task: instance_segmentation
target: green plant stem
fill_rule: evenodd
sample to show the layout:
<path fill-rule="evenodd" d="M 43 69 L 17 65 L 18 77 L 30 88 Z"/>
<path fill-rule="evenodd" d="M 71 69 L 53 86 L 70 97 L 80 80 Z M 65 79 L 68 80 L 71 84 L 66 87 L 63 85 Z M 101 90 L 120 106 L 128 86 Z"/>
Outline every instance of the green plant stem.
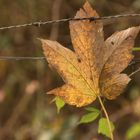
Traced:
<path fill-rule="evenodd" d="M 111 126 L 109 117 L 105 107 L 100 97 L 98 96 L 99 101 L 103 110 L 106 117 L 109 129 L 111 138 L 111 140 L 114 140 Z"/>
<path fill-rule="evenodd" d="M 131 50 L 134 51 L 140 51 L 140 47 L 135 47 Z"/>

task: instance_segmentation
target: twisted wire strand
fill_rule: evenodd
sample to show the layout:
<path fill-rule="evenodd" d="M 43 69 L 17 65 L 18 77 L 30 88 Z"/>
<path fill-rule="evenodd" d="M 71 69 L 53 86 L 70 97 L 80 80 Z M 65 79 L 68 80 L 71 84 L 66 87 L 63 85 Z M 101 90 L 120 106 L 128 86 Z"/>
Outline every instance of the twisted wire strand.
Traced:
<path fill-rule="evenodd" d="M 0 56 L 0 60 L 13 60 L 17 61 L 24 60 L 45 60 L 45 57 L 24 57 L 20 56 L 18 57 L 14 56 L 16 57 L 12 56 Z"/>
<path fill-rule="evenodd" d="M 41 27 L 39 26 L 44 25 L 56 23 L 63 23 L 71 21 L 86 20 L 94 21 L 99 20 L 109 20 L 121 18 L 128 17 L 140 17 L 140 14 L 123 14 L 121 15 L 106 16 L 102 17 L 97 17 L 81 18 L 72 18 L 60 19 L 56 20 L 40 21 L 34 22 L 22 24 L 12 25 L 10 26 L 6 26 L 0 27 L 0 30 L 10 29 L 14 28 L 18 28 L 30 26 L 34 26 Z"/>

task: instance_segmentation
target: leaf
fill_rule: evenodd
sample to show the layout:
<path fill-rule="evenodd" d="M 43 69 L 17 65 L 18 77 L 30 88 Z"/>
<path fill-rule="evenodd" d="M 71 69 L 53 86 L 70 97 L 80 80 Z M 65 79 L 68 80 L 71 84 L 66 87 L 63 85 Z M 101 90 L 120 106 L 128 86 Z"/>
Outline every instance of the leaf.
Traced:
<path fill-rule="evenodd" d="M 83 123 L 88 123 L 93 121 L 99 116 L 100 112 L 101 111 L 93 107 L 86 107 L 85 109 L 90 112 L 90 113 L 88 113 L 83 116 L 82 117 L 80 120 L 80 124 Z M 93 113 L 91 113 L 91 112 L 92 112 Z"/>
<path fill-rule="evenodd" d="M 49 94 L 53 94 L 59 97 L 66 103 L 80 107 L 85 106 L 91 103 L 96 100 L 97 96 L 103 96 L 109 99 L 115 99 L 124 89 L 128 83 L 131 79 L 125 74 L 120 73 L 126 68 L 133 57 L 132 53 L 132 49 L 134 45 L 134 40 L 139 32 L 140 28 L 139 26 L 135 27 L 128 28 L 128 29 L 116 32 L 104 41 L 103 30 L 103 25 L 101 20 L 96 21 L 84 20 L 76 20 L 74 21 L 70 21 L 70 33 L 74 51 L 62 46 L 62 45 L 55 41 L 40 39 L 41 40 L 44 53 L 48 62 L 51 67 L 55 68 L 60 75 L 63 79 L 65 83 L 63 86 L 52 90 L 47 93 Z M 92 9 L 92 8 L 88 2 L 86 2 L 83 7 L 77 13 L 75 17 L 76 18 L 99 17 L 96 11 Z"/>
<path fill-rule="evenodd" d="M 140 122 L 134 124 L 127 130 L 126 135 L 126 140 L 131 140 L 135 138 L 136 136 L 140 135 Z"/>
<path fill-rule="evenodd" d="M 89 123 L 93 121 L 98 117 L 100 113 L 96 111 L 97 112 L 88 113 L 83 116 L 82 117 L 80 121 L 80 124 L 85 123 Z"/>
<path fill-rule="evenodd" d="M 85 108 L 87 111 L 94 112 L 99 112 L 101 111 L 94 107 L 87 107 Z"/>
<path fill-rule="evenodd" d="M 60 113 L 60 110 L 64 107 L 65 103 L 63 100 L 58 97 L 55 98 L 55 102 L 57 109 L 57 113 Z"/>
<path fill-rule="evenodd" d="M 100 133 L 110 138 L 110 136 L 111 138 L 110 133 L 108 125 L 107 120 L 106 118 L 102 118 L 99 120 L 98 133 Z M 110 122 L 112 130 L 112 132 L 113 132 L 115 128 L 112 122 Z"/>
<path fill-rule="evenodd" d="M 115 33 L 108 38 L 105 42 L 106 46 L 104 51 L 106 52 L 104 58 L 106 61 L 102 70 L 100 77 L 100 83 L 101 91 L 102 95 L 109 99 L 113 99 L 117 96 L 123 91 L 125 87 L 131 79 L 125 74 L 120 73 L 128 66 L 133 57 L 132 53 L 132 49 L 134 45 L 134 40 L 139 31 L 140 27 L 139 26 L 137 27 L 132 27 L 125 30 L 120 31 Z M 113 90 L 113 94 L 112 92 Z"/>

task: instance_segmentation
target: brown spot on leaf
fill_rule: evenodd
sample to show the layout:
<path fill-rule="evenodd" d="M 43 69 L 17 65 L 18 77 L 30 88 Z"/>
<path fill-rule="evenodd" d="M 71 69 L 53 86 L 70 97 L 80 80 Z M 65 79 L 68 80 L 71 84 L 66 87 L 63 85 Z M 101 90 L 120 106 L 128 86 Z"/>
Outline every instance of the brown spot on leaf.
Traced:
<path fill-rule="evenodd" d="M 91 78 L 89 79 L 93 81 L 93 77 L 89 77 Z"/>
<path fill-rule="evenodd" d="M 81 63 L 81 59 L 79 58 L 77 58 L 78 62 Z"/>
<path fill-rule="evenodd" d="M 111 44 L 114 45 L 114 43 L 115 42 L 111 41 Z"/>

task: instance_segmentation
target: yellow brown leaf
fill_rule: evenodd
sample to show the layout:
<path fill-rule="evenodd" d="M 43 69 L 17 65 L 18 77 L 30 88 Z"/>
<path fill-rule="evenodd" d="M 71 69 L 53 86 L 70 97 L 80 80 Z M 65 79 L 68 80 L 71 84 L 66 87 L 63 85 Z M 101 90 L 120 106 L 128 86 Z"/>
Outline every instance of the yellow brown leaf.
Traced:
<path fill-rule="evenodd" d="M 134 45 L 134 41 L 140 29 L 140 27 L 133 27 L 117 32 L 112 35 L 104 42 L 103 29 L 103 25 L 101 20 L 96 21 L 84 20 L 78 20 L 76 21 L 70 21 L 70 31 L 72 43 L 74 51 L 68 49 L 55 41 L 45 40 L 41 39 L 43 50 L 49 65 L 57 70 L 57 71 L 63 79 L 65 83 L 63 86 L 52 90 L 47 93 L 49 94 L 53 94 L 59 97 L 67 103 L 79 107 L 87 105 L 91 103 L 99 96 L 103 96 L 109 99 L 113 99 L 117 97 L 124 89 L 128 83 L 131 79 L 126 75 L 121 72 L 126 68 L 133 57 L 132 53 L 132 49 Z M 87 1 L 82 8 L 76 14 L 75 18 L 99 17 L 96 11 L 92 8 Z"/>
<path fill-rule="evenodd" d="M 130 78 L 129 77 L 125 75 L 125 78 L 121 73 L 128 65 L 131 60 L 133 59 L 132 50 L 132 49 L 134 45 L 134 40 L 140 29 L 139 25 L 138 27 L 134 27 L 126 29 L 115 33 L 108 38 L 105 43 L 106 43 L 105 51 L 104 55 L 105 54 L 104 58 L 106 61 L 103 67 L 102 72 L 100 76 L 100 82 L 101 94 L 109 99 L 112 99 L 119 95 L 122 92 L 116 92 L 119 91 L 123 91 L 123 90 L 126 86 L 130 80 Z M 115 76 L 119 77 L 119 81 L 117 78 L 116 83 L 116 84 L 110 82 L 114 81 L 114 76 Z M 123 86 L 118 86 L 118 85 L 122 85 Z M 112 90 L 112 89 L 116 89 L 117 90 Z M 109 81 L 109 83 L 107 82 L 105 81 Z M 123 83 L 123 84 L 120 83 L 124 82 Z"/>
<path fill-rule="evenodd" d="M 103 56 L 102 53 L 102 47 L 104 47 L 103 27 L 103 25 L 101 21 L 96 21 L 82 20 L 80 21 L 71 21 L 70 24 L 70 30 L 72 42 L 75 52 L 77 56 L 81 61 L 80 65 L 81 65 L 82 70 L 86 73 L 87 77 L 92 80 L 93 84 L 94 85 L 92 85 L 96 92 L 96 94 L 99 94 L 99 90 L 98 83 L 100 73 L 103 63 L 101 63 L 100 58 L 101 60 Z M 92 9 L 92 8 L 88 2 L 86 2 L 84 6 L 78 11 L 75 17 L 75 18 L 79 18 L 84 17 L 82 18 L 93 17 L 99 17 L 99 16 L 96 11 Z"/>
<path fill-rule="evenodd" d="M 46 57 L 48 62 L 51 66 L 57 70 L 57 71 L 62 77 L 65 82 L 73 87 L 74 88 L 70 88 L 69 90 L 72 91 L 72 89 L 77 89 L 79 92 L 79 97 L 80 95 L 81 96 L 81 100 L 85 100 L 85 101 L 82 102 L 85 103 L 81 105 L 81 102 L 78 103 L 78 100 L 77 102 L 77 106 L 81 106 L 85 105 L 89 103 L 89 100 L 86 100 L 88 98 L 92 99 L 92 101 L 96 99 L 96 95 L 94 94 L 92 89 L 88 82 L 89 81 L 91 81 L 85 77 L 84 76 L 84 75 L 78 64 L 79 63 L 75 54 L 75 53 L 59 44 L 58 42 L 54 41 L 46 40 L 41 40 L 44 51 L 44 53 Z M 75 94 L 73 95 L 74 92 L 67 94 L 68 90 L 69 89 L 67 88 L 71 86 L 67 86 L 66 90 L 63 89 L 65 88 L 60 88 L 60 89 L 56 91 L 58 92 L 59 90 L 60 94 L 65 92 L 63 91 L 66 91 L 67 91 L 66 94 L 65 94 L 67 97 L 66 103 L 73 104 L 73 100 L 71 101 L 69 100 L 73 99 L 70 97 L 78 96 L 77 94 Z M 59 97 L 59 93 L 55 93 L 58 95 Z M 85 94 L 86 94 L 86 96 L 82 96 Z M 77 91 L 76 93 L 78 93 Z M 62 89 L 62 92 L 61 91 Z"/>

